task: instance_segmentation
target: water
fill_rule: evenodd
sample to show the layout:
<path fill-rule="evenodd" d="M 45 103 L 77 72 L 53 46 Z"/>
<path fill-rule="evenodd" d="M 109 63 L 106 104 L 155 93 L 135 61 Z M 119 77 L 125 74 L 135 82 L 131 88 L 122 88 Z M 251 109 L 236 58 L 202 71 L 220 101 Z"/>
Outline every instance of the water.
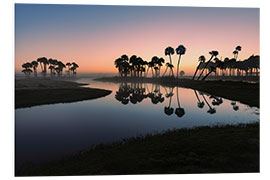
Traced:
<path fill-rule="evenodd" d="M 30 162 L 36 163 L 56 159 L 87 148 L 91 145 L 96 144 L 118 141 L 124 138 L 132 137 L 149 133 L 155 133 L 164 131 L 170 129 L 186 128 L 207 125 L 228 124 L 249 123 L 259 121 L 259 109 L 250 107 L 241 103 L 228 100 L 190 89 L 180 88 L 170 88 L 152 84 L 116 83 L 95 82 L 90 79 L 80 79 L 76 82 L 90 83 L 89 87 L 113 90 L 111 94 L 102 98 L 71 103 L 36 106 L 35 107 L 19 109 L 15 110 L 16 128 L 16 165 L 21 165 Z"/>

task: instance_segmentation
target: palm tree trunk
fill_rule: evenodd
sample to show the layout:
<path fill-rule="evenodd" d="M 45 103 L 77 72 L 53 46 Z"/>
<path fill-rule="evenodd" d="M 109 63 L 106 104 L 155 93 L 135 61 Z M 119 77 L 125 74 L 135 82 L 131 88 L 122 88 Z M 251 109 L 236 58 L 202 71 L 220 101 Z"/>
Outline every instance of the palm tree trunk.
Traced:
<path fill-rule="evenodd" d="M 212 59 L 213 57 L 212 55 L 211 57 L 206 64 L 202 70 L 202 71 L 199 76 L 197 80 L 199 80 L 201 77 L 205 69 Z"/>
<path fill-rule="evenodd" d="M 201 79 L 204 80 L 214 71 L 209 71 L 207 75 L 204 75 L 206 76 Z"/>
<path fill-rule="evenodd" d="M 200 62 L 196 69 L 192 78 L 193 81 L 196 75 L 200 65 L 201 65 L 201 62 Z"/>
<path fill-rule="evenodd" d="M 177 80 L 178 78 L 179 70 L 179 66 L 181 57 L 180 53 L 179 56 L 177 67 Z"/>
<path fill-rule="evenodd" d="M 162 77 L 164 77 L 167 71 L 168 67 L 169 66 L 167 66 L 164 73 Z"/>

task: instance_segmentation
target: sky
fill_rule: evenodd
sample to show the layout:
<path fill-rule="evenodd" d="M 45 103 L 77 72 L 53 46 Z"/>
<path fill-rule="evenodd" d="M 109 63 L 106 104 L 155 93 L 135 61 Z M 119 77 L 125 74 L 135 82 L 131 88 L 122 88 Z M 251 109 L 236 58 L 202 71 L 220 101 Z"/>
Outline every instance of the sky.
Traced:
<path fill-rule="evenodd" d="M 163 57 L 167 62 L 170 58 L 164 54 L 165 48 L 169 46 L 175 48 L 179 45 L 184 45 L 186 48 L 186 54 L 181 57 L 180 69 L 185 71 L 186 74 L 193 74 L 198 62 L 198 57 L 204 55 L 206 59 L 210 58 L 209 51 L 216 50 L 220 52 L 218 58 L 233 57 L 232 53 L 237 45 L 242 46 L 242 50 L 239 54 L 238 59 L 243 60 L 254 54 L 259 54 L 259 8 L 223 8 L 191 7 L 125 6 L 70 5 L 26 4 L 15 4 L 15 71 L 20 73 L 22 63 L 35 60 L 40 57 L 45 57 L 60 60 L 65 63 L 68 62 L 76 62 L 79 66 L 78 73 L 116 73 L 117 71 L 114 66 L 114 60 L 124 54 L 130 56 L 134 54 L 149 62 L 153 56 Z M 172 57 L 174 65 L 177 65 L 178 56 L 175 53 Z"/>

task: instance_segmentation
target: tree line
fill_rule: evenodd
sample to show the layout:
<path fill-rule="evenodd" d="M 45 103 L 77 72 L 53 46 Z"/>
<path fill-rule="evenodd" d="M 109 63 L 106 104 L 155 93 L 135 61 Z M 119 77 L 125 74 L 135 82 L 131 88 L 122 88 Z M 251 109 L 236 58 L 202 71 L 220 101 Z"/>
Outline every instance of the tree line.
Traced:
<path fill-rule="evenodd" d="M 163 57 L 153 56 L 150 61 L 146 61 L 136 55 L 132 55 L 130 58 L 125 54 L 115 60 L 114 63 L 115 66 L 118 70 L 119 76 L 124 77 L 130 76 L 133 77 L 146 77 L 150 69 L 152 73 L 152 77 L 156 78 L 168 76 L 168 77 L 175 78 L 174 71 L 174 67 L 172 58 L 174 54 L 178 55 L 176 77 L 178 80 L 179 76 L 184 76 L 184 70 L 180 71 L 180 63 L 182 55 L 186 54 L 186 49 L 184 45 L 179 45 L 177 48 L 167 47 L 164 52 L 165 56 L 168 56 L 168 62 L 166 63 Z M 195 71 L 192 79 L 195 79 L 196 76 L 198 80 L 205 80 L 209 75 L 214 74 L 217 76 L 238 76 L 259 75 L 259 61 L 260 57 L 257 55 L 255 56 L 253 55 L 243 61 L 237 60 L 239 52 L 242 50 L 242 46 L 237 46 L 233 52 L 233 58 L 226 57 L 222 62 L 222 58 L 218 58 L 219 52 L 215 50 L 209 52 L 210 56 L 209 60 L 206 63 L 206 59 L 204 55 L 199 56 L 199 64 Z M 164 65 L 166 68 L 164 71 L 163 75 L 161 75 L 161 69 Z"/>
<path fill-rule="evenodd" d="M 31 73 L 34 73 L 34 75 L 36 78 L 38 74 L 37 69 L 39 65 L 41 71 L 40 74 L 45 77 L 47 76 L 47 71 L 51 72 L 50 73 L 50 76 L 56 76 L 61 77 L 63 73 L 64 68 L 67 68 L 66 73 L 69 77 L 71 75 L 75 76 L 77 73 L 77 69 L 79 66 L 75 62 L 69 63 L 71 62 L 67 62 L 65 65 L 62 61 L 55 59 L 51 59 L 53 58 L 48 59 L 45 57 L 41 57 L 31 62 L 26 62 L 22 64 L 22 68 L 23 68 L 22 72 L 24 73 L 26 77 L 30 77 Z"/>

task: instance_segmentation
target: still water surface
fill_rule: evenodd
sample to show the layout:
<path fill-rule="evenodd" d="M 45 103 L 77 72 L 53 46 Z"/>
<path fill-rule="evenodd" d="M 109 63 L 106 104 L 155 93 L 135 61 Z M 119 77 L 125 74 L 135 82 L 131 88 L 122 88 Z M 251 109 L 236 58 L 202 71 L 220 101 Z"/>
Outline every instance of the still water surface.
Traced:
<path fill-rule="evenodd" d="M 60 158 L 71 153 L 75 153 L 92 145 L 102 143 L 118 141 L 124 138 L 132 137 L 149 133 L 155 133 L 171 129 L 186 128 L 207 125 L 228 124 L 247 123 L 259 121 L 259 109 L 242 104 L 238 102 L 228 100 L 190 89 L 180 88 L 171 88 L 153 84 L 131 83 L 114 83 L 96 82 L 89 78 L 77 80 L 77 82 L 90 83 L 89 87 L 113 90 L 111 94 L 105 97 L 93 100 L 88 100 L 72 103 L 45 105 L 15 110 L 16 154 L 16 165 L 19 165 L 30 162 L 35 163 Z"/>

